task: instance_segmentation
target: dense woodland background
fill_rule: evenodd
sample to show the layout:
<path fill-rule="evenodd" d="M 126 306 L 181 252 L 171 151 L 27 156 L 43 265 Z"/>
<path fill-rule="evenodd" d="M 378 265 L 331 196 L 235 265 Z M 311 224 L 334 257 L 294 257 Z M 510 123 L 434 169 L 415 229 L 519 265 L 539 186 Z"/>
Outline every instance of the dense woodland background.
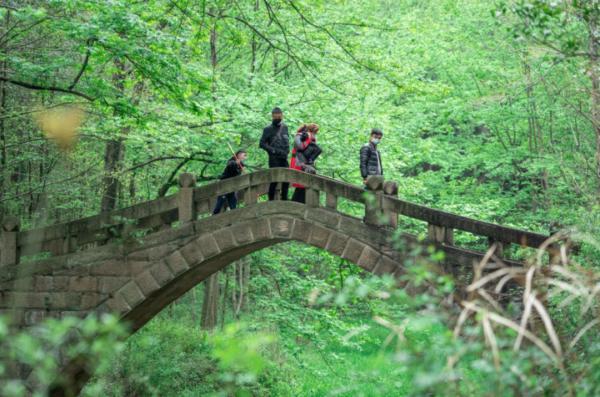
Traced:
<path fill-rule="evenodd" d="M 265 168 L 268 160 L 257 144 L 274 106 L 281 106 L 291 131 L 304 121 L 320 124 L 319 141 L 324 151 L 317 165 L 319 173 L 359 185 L 358 150 L 366 141 L 371 127 L 385 130 L 381 148 L 386 178 L 399 181 L 401 198 L 471 217 L 549 234 L 567 228 L 585 241 L 576 256 L 593 304 L 584 311 L 574 299 L 566 306 L 549 306 L 560 338 L 573 341 L 585 324 L 591 324 L 557 366 L 535 348 L 516 350 L 497 333 L 501 363 L 491 342 L 486 322 L 475 321 L 465 340 L 453 338 L 453 310 L 440 310 L 453 282 L 414 268 L 412 283 L 432 281 L 436 288 L 416 298 L 390 288 L 389 281 L 366 278 L 357 268 L 330 254 L 295 244 L 285 244 L 251 255 L 187 294 L 129 340 L 84 392 L 88 395 L 141 396 L 254 395 L 271 396 L 520 395 L 598 395 L 600 391 L 600 340 L 597 335 L 598 255 L 596 238 L 600 235 L 600 3 L 596 0 L 368 0 L 153 0 L 149 1 L 103 0 L 0 1 L 0 216 L 17 215 L 25 228 L 60 222 L 127 206 L 175 192 L 178 173 L 194 172 L 202 184 L 216 180 L 230 154 L 229 146 L 248 149 L 250 170 Z M 424 235 L 418 225 L 403 221 L 404 230 Z M 457 240 L 477 246 L 486 243 L 460 234 Z M 448 365 L 456 355 L 465 358 L 453 367 Z M 524 258 L 517 248 L 511 255 Z"/>

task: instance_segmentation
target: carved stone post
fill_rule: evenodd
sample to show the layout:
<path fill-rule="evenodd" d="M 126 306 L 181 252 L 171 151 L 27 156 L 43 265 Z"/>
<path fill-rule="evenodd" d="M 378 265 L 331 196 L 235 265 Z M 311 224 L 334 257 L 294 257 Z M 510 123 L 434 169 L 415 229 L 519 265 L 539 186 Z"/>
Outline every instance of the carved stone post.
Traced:
<path fill-rule="evenodd" d="M 382 224 L 382 201 L 384 178 L 381 176 L 375 176 L 373 175 L 368 177 L 366 183 L 368 195 L 365 205 L 365 214 L 364 221 L 365 223 L 378 226 Z"/>
<path fill-rule="evenodd" d="M 454 240 L 453 229 L 444 227 L 445 226 L 440 226 L 432 224 L 428 224 L 428 239 L 437 243 L 452 245 L 454 244 Z"/>
<path fill-rule="evenodd" d="M 488 243 L 490 248 L 495 245 L 495 249 L 494 254 L 497 258 L 503 258 L 504 256 L 504 251 L 505 245 L 506 244 L 501 241 L 496 240 L 490 237 L 488 237 Z"/>
<path fill-rule="evenodd" d="M 311 187 L 306 187 L 306 205 L 310 207 L 319 207 L 320 205 L 320 192 L 317 190 L 310 188 Z"/>
<path fill-rule="evenodd" d="M 327 208 L 335 211 L 336 209 L 337 211 L 338 198 L 335 194 L 327 192 L 326 195 L 326 206 Z"/>
<path fill-rule="evenodd" d="M 383 209 L 385 218 L 390 226 L 395 229 L 398 227 L 398 213 L 393 210 L 393 208 L 386 208 L 385 205 Z M 386 181 L 383 186 L 383 193 L 388 196 L 391 196 L 397 199 L 398 195 L 398 183 L 391 181 Z"/>
<path fill-rule="evenodd" d="M 177 199 L 178 203 L 178 218 L 180 223 L 184 223 L 196 220 L 196 213 L 193 194 L 196 183 L 196 179 L 194 175 L 190 173 L 182 173 L 179 177 L 179 191 Z"/>
<path fill-rule="evenodd" d="M 20 223 L 18 219 L 9 215 L 3 219 L 0 232 L 0 267 L 5 266 L 18 264 L 20 255 L 19 253 L 17 237 L 20 227 Z"/>

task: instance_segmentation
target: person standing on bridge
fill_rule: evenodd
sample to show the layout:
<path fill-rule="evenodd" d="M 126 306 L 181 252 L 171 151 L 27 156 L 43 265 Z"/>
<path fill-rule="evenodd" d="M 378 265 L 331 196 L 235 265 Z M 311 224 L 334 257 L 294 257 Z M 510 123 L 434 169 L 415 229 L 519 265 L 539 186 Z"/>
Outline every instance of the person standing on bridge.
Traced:
<path fill-rule="evenodd" d="M 220 178 L 222 180 L 235 177 L 242 174 L 245 166 L 243 162 L 247 157 L 247 154 L 245 150 L 238 150 L 228 161 L 226 166 Z M 215 207 L 213 211 L 213 215 L 219 214 L 227 202 L 230 209 L 235 209 L 237 206 L 237 199 L 236 192 L 231 192 L 226 194 L 225 194 L 218 197 Z"/>
<path fill-rule="evenodd" d="M 268 153 L 269 159 L 269 168 L 286 167 L 290 167 L 287 159 L 290 151 L 288 127 L 283 121 L 283 112 L 279 107 L 275 107 L 272 111 L 272 124 L 264 128 L 262 136 L 260 140 L 260 147 Z M 288 200 L 288 195 L 289 183 L 282 183 L 281 200 Z M 269 187 L 268 196 L 270 200 L 274 200 L 276 191 L 277 183 L 271 183 Z"/>
<path fill-rule="evenodd" d="M 316 135 L 319 130 L 319 125 L 312 123 L 310 124 L 303 124 L 298 130 L 294 140 L 294 146 L 292 150 L 292 158 L 290 164 L 290 168 L 305 172 L 312 174 L 316 174 L 316 170 L 314 167 L 314 163 L 322 151 L 316 142 Z M 295 190 L 292 196 L 292 200 L 301 203 L 305 203 L 306 197 L 306 190 L 304 186 L 300 184 L 294 183 Z"/>
<path fill-rule="evenodd" d="M 373 175 L 383 176 L 383 170 L 381 156 L 378 147 L 382 139 L 383 133 L 380 129 L 375 128 L 371 130 L 369 143 L 365 144 L 360 151 L 360 170 L 365 186 L 368 176 Z"/>

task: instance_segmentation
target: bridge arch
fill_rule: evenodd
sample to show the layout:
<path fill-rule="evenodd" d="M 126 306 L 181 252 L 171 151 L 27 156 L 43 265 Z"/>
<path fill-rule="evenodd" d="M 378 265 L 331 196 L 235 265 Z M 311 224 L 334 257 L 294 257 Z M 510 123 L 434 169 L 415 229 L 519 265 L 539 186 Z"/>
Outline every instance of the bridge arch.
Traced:
<path fill-rule="evenodd" d="M 134 331 L 142 326 L 166 306 L 212 274 L 244 256 L 270 246 L 287 241 L 295 241 L 319 248 L 349 261 L 368 271 L 380 274 L 401 274 L 401 259 L 398 252 L 394 250 L 390 235 L 381 229 L 367 225 L 358 220 L 326 209 L 310 208 L 294 202 L 277 201 L 253 205 L 213 217 L 205 218 L 181 229 L 190 229 L 186 237 L 178 236 L 172 240 L 164 237 L 161 244 L 129 252 L 123 260 L 143 261 L 147 264 L 139 268 L 123 286 L 111 292 L 109 299 L 98 305 L 96 310 L 117 313 L 130 323 Z"/>

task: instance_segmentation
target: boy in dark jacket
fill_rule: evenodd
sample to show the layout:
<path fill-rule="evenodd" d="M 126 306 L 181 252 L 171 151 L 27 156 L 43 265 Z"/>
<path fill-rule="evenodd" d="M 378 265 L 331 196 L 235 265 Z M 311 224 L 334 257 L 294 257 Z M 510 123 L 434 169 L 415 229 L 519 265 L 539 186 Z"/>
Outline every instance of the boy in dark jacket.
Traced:
<path fill-rule="evenodd" d="M 277 107 L 272 110 L 272 124 L 264 128 L 262 136 L 260 140 L 259 146 L 268 153 L 269 161 L 269 168 L 283 167 L 285 168 L 289 167 L 288 156 L 290 149 L 288 127 L 283 121 L 283 113 L 281 109 Z M 282 183 L 281 200 L 288 200 L 288 195 L 289 183 Z M 269 187 L 268 196 L 270 200 L 274 200 L 277 183 L 271 183 Z"/>
<path fill-rule="evenodd" d="M 244 165 L 243 161 L 247 158 L 247 153 L 243 150 L 238 150 L 232 158 L 229 159 L 225 168 L 220 178 L 222 180 L 235 177 L 241 175 L 244 169 Z M 235 209 L 237 205 L 237 198 L 235 192 L 231 192 L 224 195 L 219 196 L 215 207 L 213 211 L 213 215 L 220 213 L 226 203 L 226 201 L 230 209 Z"/>
<path fill-rule="evenodd" d="M 380 129 L 372 129 L 369 142 L 362 147 L 360 151 L 360 167 L 361 175 L 366 186 L 366 180 L 369 175 L 383 175 L 383 170 L 380 152 L 378 151 L 377 146 L 381 141 L 383 134 Z"/>

